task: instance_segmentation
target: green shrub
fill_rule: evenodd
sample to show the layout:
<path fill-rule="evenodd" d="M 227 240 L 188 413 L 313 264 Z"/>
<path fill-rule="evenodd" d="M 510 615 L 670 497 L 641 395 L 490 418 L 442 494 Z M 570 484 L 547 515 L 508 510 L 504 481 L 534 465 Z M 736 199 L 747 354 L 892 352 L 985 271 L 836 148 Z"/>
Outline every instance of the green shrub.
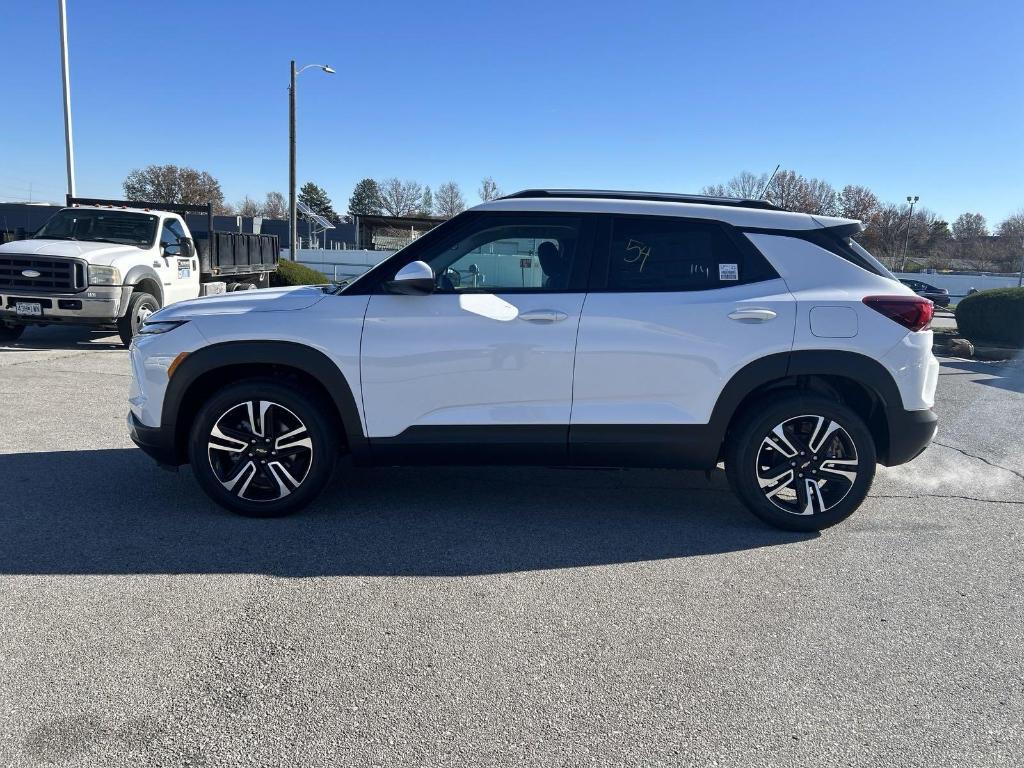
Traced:
<path fill-rule="evenodd" d="M 979 292 L 962 299 L 957 305 L 955 314 L 958 328 L 962 335 L 973 341 L 986 341 L 1024 347 L 1024 288 L 1001 288 Z"/>
<path fill-rule="evenodd" d="M 270 286 L 275 287 L 326 284 L 328 281 L 324 275 L 316 270 L 298 263 L 282 259 L 279 263 L 278 269 L 270 274 Z"/>

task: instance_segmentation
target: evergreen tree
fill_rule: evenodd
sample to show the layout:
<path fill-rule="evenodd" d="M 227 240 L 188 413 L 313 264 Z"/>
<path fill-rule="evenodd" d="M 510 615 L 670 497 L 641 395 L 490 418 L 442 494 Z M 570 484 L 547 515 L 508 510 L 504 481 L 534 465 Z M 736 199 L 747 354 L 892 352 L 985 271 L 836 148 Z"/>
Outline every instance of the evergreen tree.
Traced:
<path fill-rule="evenodd" d="M 428 217 L 432 216 L 434 205 L 432 192 L 429 186 L 426 187 L 422 197 L 419 212 L 420 216 Z"/>
<path fill-rule="evenodd" d="M 348 204 L 348 211 L 350 215 L 382 215 L 382 209 L 379 186 L 373 178 L 364 178 L 356 184 Z"/>
<path fill-rule="evenodd" d="M 332 202 L 324 189 L 313 182 L 308 182 L 301 187 L 298 196 L 298 200 L 309 206 L 310 209 L 332 222 L 332 224 L 338 224 L 341 218 L 333 208 Z"/>

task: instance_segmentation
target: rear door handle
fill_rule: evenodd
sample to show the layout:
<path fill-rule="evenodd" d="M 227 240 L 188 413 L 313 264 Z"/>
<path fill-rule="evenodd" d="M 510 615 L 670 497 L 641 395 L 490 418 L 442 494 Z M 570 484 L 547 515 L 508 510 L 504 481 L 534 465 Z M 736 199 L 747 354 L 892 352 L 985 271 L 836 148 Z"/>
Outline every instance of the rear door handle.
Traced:
<path fill-rule="evenodd" d="M 560 311 L 546 309 L 544 310 L 537 310 L 520 313 L 519 318 L 527 322 L 540 323 L 551 323 L 561 321 L 567 319 L 568 314 Z"/>
<path fill-rule="evenodd" d="M 760 308 L 745 308 L 736 310 L 727 315 L 731 319 L 739 322 L 750 323 L 762 323 L 773 319 L 777 316 L 776 312 L 770 309 Z"/>

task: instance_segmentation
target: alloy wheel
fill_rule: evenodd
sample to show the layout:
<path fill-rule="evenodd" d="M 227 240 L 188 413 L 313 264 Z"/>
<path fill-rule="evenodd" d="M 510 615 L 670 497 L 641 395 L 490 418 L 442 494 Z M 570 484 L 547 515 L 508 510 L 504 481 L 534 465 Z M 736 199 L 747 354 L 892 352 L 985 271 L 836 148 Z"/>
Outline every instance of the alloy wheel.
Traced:
<path fill-rule="evenodd" d="M 294 412 L 278 403 L 266 400 L 251 400 L 234 405 L 219 417 L 210 431 L 207 447 L 210 465 L 216 478 L 226 490 L 243 500 L 254 502 L 276 501 L 290 495 L 301 486 L 312 466 L 313 444 L 306 426 Z"/>
<path fill-rule="evenodd" d="M 776 507 L 792 515 L 809 516 L 825 512 L 839 504 L 852 490 L 857 479 L 859 461 L 856 446 L 848 431 L 834 420 L 818 415 L 800 415 L 777 424 L 763 439 L 755 460 L 755 471 L 758 484 L 765 497 Z"/>

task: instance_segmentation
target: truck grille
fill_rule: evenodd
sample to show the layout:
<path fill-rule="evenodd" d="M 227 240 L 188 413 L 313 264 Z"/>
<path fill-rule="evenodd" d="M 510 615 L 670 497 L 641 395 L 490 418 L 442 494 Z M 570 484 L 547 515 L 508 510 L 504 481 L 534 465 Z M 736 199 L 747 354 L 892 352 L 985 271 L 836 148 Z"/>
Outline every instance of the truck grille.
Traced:
<path fill-rule="evenodd" d="M 80 260 L 22 255 L 0 254 L 0 291 L 10 290 L 49 293 L 69 293 L 84 290 L 87 283 L 85 263 Z M 25 272 L 36 272 L 39 276 L 27 276 Z"/>

